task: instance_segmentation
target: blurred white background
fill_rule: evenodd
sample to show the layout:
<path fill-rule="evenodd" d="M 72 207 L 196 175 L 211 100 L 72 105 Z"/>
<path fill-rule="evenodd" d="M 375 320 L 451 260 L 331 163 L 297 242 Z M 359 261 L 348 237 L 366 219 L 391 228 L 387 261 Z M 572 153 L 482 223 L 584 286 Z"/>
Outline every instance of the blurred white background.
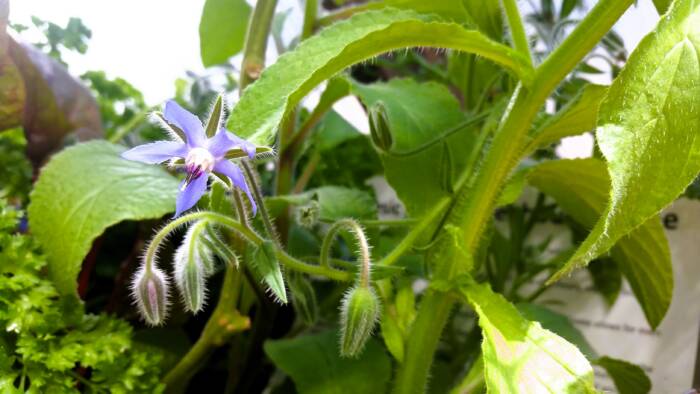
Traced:
<path fill-rule="evenodd" d="M 65 59 L 69 64 L 72 73 L 77 75 L 89 70 L 103 70 L 111 77 L 122 77 L 142 91 L 148 104 L 155 105 L 173 96 L 175 91 L 174 81 L 188 70 L 199 73 L 204 70 L 199 53 L 198 25 L 204 1 L 170 0 L 136 0 L 106 1 L 84 0 L 10 0 L 10 22 L 31 25 L 31 15 L 65 26 L 70 17 L 79 17 L 92 32 L 87 53 L 83 55 L 68 53 Z M 651 0 L 640 0 L 625 15 L 615 27 L 624 39 L 629 53 L 654 26 L 658 17 Z M 301 5 L 304 0 L 279 0 L 278 11 L 292 9 L 285 26 L 284 35 L 290 39 L 299 32 L 302 20 Z M 361 131 L 368 132 L 368 126 L 363 111 L 354 99 L 344 99 L 334 108 Z M 592 138 L 585 135 L 564 140 L 558 150 L 560 155 L 566 157 L 588 156 L 592 149 Z M 528 0 L 519 2 L 523 11 L 528 12 L 537 0 Z M 273 45 L 269 45 L 268 63 L 273 62 L 276 55 Z M 596 1 L 588 0 L 586 6 L 591 7 Z M 605 80 L 595 80 L 599 83 L 609 83 Z M 256 0 L 247 0 L 253 5 Z M 311 97 L 310 104 L 316 101 Z"/>

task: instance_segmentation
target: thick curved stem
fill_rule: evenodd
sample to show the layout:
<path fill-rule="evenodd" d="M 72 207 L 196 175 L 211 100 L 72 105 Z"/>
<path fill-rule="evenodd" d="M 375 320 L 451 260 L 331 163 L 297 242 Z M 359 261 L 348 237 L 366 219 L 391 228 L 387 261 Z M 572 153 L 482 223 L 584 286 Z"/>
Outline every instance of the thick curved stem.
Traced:
<path fill-rule="evenodd" d="M 634 0 L 601 0 L 569 36 L 536 71 L 532 90 L 517 88 L 494 140 L 473 183 L 467 184 L 459 190 L 457 201 L 448 216 L 448 223 L 456 225 L 462 230 L 464 237 L 464 247 L 471 251 L 476 250 L 485 228 L 493 213 L 495 202 L 512 169 L 516 166 L 533 119 L 552 91 L 609 30 Z M 398 372 L 395 393 L 409 393 L 422 392 L 425 387 L 430 366 L 442 330 L 454 302 L 447 293 L 429 292 L 423 300 L 408 340 L 406 357 Z M 458 270 L 457 261 L 428 262 L 433 266 L 439 266 L 434 279 L 449 280 Z M 450 245 L 444 242 L 440 247 L 445 253 Z M 441 256 L 441 250 L 432 256 Z"/>

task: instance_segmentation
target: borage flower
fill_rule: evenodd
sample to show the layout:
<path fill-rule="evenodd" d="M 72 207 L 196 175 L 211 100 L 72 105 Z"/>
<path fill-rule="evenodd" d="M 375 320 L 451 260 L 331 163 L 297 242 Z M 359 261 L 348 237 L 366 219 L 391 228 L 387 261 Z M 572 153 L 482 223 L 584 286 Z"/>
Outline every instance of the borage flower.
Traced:
<path fill-rule="evenodd" d="M 229 178 L 234 186 L 242 190 L 247 194 L 255 215 L 256 205 L 241 169 L 227 158 L 247 156 L 252 159 L 257 151 L 256 146 L 219 126 L 219 111 L 214 111 L 209 123 L 215 122 L 216 132 L 211 138 L 207 137 L 202 123 L 198 117 L 179 106 L 175 101 L 168 100 L 161 116 L 177 141 L 160 141 L 135 147 L 121 154 L 125 159 L 152 164 L 156 164 L 171 160 L 183 159 L 187 176 L 180 185 L 180 192 L 177 198 L 175 217 L 194 206 L 206 191 L 209 173 L 215 172 Z"/>

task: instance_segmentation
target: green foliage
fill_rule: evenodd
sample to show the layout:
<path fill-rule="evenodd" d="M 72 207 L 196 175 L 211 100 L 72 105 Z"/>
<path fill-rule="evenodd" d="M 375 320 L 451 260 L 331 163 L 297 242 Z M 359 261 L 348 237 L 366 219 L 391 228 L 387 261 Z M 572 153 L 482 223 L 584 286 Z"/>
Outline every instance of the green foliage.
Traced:
<path fill-rule="evenodd" d="M 30 226 L 47 255 L 49 275 L 62 295 L 76 295 L 76 279 L 83 260 L 95 238 L 108 227 L 122 221 L 161 217 L 174 209 L 175 196 L 178 186 L 177 180 L 159 168 L 119 158 L 123 148 L 104 142 L 92 142 L 75 146 L 56 155 L 44 168 L 31 196 L 32 201 L 29 207 Z"/>
<path fill-rule="evenodd" d="M 486 385 L 489 391 L 501 393 L 518 393 L 524 390 L 563 393 L 595 393 L 593 386 L 593 370 L 584 356 L 575 346 L 553 333 L 541 327 L 539 323 L 530 321 L 522 317 L 515 307 L 484 284 L 476 284 L 470 277 L 460 290 L 475 310 L 479 317 L 479 323 L 485 338 L 482 345 Z"/>
<path fill-rule="evenodd" d="M 83 55 L 87 50 L 87 43 L 92 35 L 91 30 L 84 25 L 81 19 L 72 17 L 68 21 L 64 28 L 52 22 L 45 21 L 33 15 L 32 20 L 33 25 L 46 37 L 46 41 L 33 43 L 35 46 L 47 52 L 52 57 L 65 65 L 63 58 L 64 51 L 74 51 Z"/>
<path fill-rule="evenodd" d="M 594 364 L 598 365 L 604 368 L 613 380 L 617 389 L 620 394 L 645 394 L 650 392 L 652 385 L 649 378 L 641 367 L 625 361 L 608 357 L 602 357 L 594 361 Z"/>
<path fill-rule="evenodd" d="M 445 86 L 434 82 L 418 83 L 409 79 L 393 79 L 386 83 L 376 83 L 369 85 L 354 84 L 353 91 L 368 108 L 380 102 L 384 106 L 391 142 L 387 150 L 379 149 L 384 168 L 386 178 L 406 207 L 411 216 L 419 217 L 431 208 L 439 199 L 452 193 L 456 177 L 469 163 L 476 136 L 474 129 L 465 125 L 465 118 L 458 103 Z M 404 97 L 412 97 L 412 101 L 406 101 Z M 407 178 L 406 173 L 412 174 Z"/>
<path fill-rule="evenodd" d="M 16 198 L 22 201 L 26 200 L 29 194 L 32 174 L 31 164 L 27 159 L 25 153 L 26 145 L 26 141 L 21 129 L 17 128 L 0 134 L 0 198 Z"/>
<path fill-rule="evenodd" d="M 242 50 L 247 29 L 251 8 L 245 0 L 207 0 L 204 5 L 199 27 L 200 48 L 202 61 L 205 67 L 211 66 L 226 62 L 229 58 Z"/>
<path fill-rule="evenodd" d="M 568 102 L 566 106 L 559 111 L 554 115 L 546 119 L 533 133 L 533 139 L 528 145 L 525 151 L 529 153 L 539 147 L 545 147 L 560 140 L 565 137 L 581 134 L 595 129 L 599 105 L 607 92 L 607 86 L 589 84 L 584 87 L 575 98 Z"/>
<path fill-rule="evenodd" d="M 388 51 L 413 46 L 436 46 L 477 53 L 507 67 L 525 80 L 530 72 L 523 59 L 511 49 L 490 40 L 477 31 L 468 30 L 457 24 L 409 11 L 387 9 L 362 13 L 328 28 L 318 35 L 303 42 L 296 50 L 281 57 L 276 63 L 265 70 L 258 81 L 247 90 L 233 110 L 228 122 L 229 128 L 241 130 L 244 137 L 258 144 L 267 144 L 272 138 L 277 127 L 288 110 L 297 103 L 314 87 L 350 65 Z"/>
<path fill-rule="evenodd" d="M 609 89 L 606 100 L 601 105 L 598 119 L 597 142 L 608 163 L 612 184 L 611 198 L 608 206 L 586 240 L 567 264 L 553 279 L 558 278 L 608 250 L 621 238 L 654 216 L 685 190 L 700 170 L 700 142 L 695 136 L 698 124 L 698 112 L 695 105 L 700 92 L 700 70 L 697 57 L 698 44 L 697 37 L 700 32 L 700 5 L 691 0 L 676 1 L 666 17 L 662 19 L 656 29 L 639 44 L 622 72 Z"/>
<path fill-rule="evenodd" d="M 113 79 L 109 79 L 104 71 L 89 71 L 81 75 L 81 79 L 87 83 L 96 96 L 100 110 L 101 117 L 104 128 L 107 130 L 107 138 L 111 138 L 116 133 L 119 128 L 129 124 L 134 118 L 142 115 L 147 109 L 142 93 L 127 81 L 118 77 Z"/>
<path fill-rule="evenodd" d="M 281 271 L 280 264 L 276 256 L 275 246 L 272 241 L 266 240 L 264 243 L 255 249 L 252 255 L 252 260 L 253 270 L 257 277 L 264 283 L 267 288 L 278 301 L 284 304 L 288 302 L 284 279 Z"/>
<path fill-rule="evenodd" d="M 37 243 L 30 236 L 15 234 L 19 214 L 0 199 L 0 259 L 3 263 L 0 272 L 3 278 L 0 282 L 0 327 L 3 333 L 0 337 L 0 366 L 3 371 L 0 377 L 0 389 L 4 392 L 44 392 L 79 393 L 78 386 L 83 385 L 94 391 L 105 391 L 117 393 L 136 393 L 157 392 L 161 390 L 158 365 L 161 356 L 156 352 L 140 352 L 133 343 L 131 327 L 125 322 L 106 315 L 85 314 L 72 303 L 63 302 L 53 284 L 43 277 L 42 271 L 46 265 L 46 258 L 38 252 Z"/>
<path fill-rule="evenodd" d="M 290 376 L 300 394 L 327 393 L 384 393 L 391 376 L 391 366 L 389 358 L 376 340 L 370 340 L 361 356 L 356 359 L 341 358 L 337 349 L 339 336 L 338 332 L 331 330 L 312 335 L 300 336 L 294 339 L 272 340 L 266 342 L 264 348 L 266 353 L 277 367 Z"/>
<path fill-rule="evenodd" d="M 660 323 L 669 307 L 673 291 L 673 278 L 670 252 L 663 228 L 658 217 L 653 217 L 622 239 L 613 247 L 611 256 L 629 282 L 635 295 L 639 301 L 650 325 L 654 328 Z M 553 197 L 564 211 L 586 228 L 591 228 L 604 211 L 607 200 L 609 180 L 603 161 L 595 159 L 565 160 L 546 162 L 535 167 L 528 175 L 528 181 L 543 192 Z"/>

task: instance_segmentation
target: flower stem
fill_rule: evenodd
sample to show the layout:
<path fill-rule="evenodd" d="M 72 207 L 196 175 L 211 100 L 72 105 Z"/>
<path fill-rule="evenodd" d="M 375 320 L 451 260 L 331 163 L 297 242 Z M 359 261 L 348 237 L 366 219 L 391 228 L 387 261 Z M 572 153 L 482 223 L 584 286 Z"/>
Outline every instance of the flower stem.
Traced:
<path fill-rule="evenodd" d="M 251 244 L 258 246 L 262 244 L 265 240 L 251 228 L 245 226 L 236 220 L 222 214 L 208 211 L 198 211 L 182 216 L 172 221 L 158 232 L 154 237 L 147 249 L 146 256 L 154 256 L 159 248 L 162 241 L 166 238 L 168 234 L 180 226 L 192 221 L 201 220 L 205 220 L 228 228 L 235 231 Z M 348 281 L 352 280 L 352 273 L 327 267 L 317 265 L 313 265 L 297 259 L 289 255 L 282 249 L 276 246 L 276 255 L 280 262 L 288 268 L 299 272 L 327 277 L 327 278 L 340 281 Z"/>
<path fill-rule="evenodd" d="M 171 392 L 176 388 L 183 387 L 187 382 L 197 371 L 203 362 L 215 348 L 224 344 L 233 334 L 250 328 L 250 319 L 240 314 L 237 309 L 237 303 L 239 291 L 241 273 L 231 263 L 227 266 L 220 297 L 217 306 L 208 321 L 200 337 L 191 349 L 165 377 L 163 381 Z"/>
<path fill-rule="evenodd" d="M 336 222 L 330 227 L 323 240 L 321 249 L 320 264 L 323 267 L 330 267 L 329 261 L 330 257 L 331 247 L 336 235 L 340 230 L 345 229 L 349 230 L 356 239 L 359 253 L 360 262 L 362 265 L 360 272 L 359 282 L 360 286 L 367 288 L 370 282 L 370 268 L 371 262 L 368 241 L 362 228 L 356 220 L 352 219 L 343 219 Z"/>
<path fill-rule="evenodd" d="M 265 229 L 270 237 L 280 249 L 282 246 L 279 240 L 278 234 L 270 217 L 265 204 L 260 188 L 257 175 L 256 174 L 248 162 L 242 160 L 241 164 L 257 204 Z"/>

